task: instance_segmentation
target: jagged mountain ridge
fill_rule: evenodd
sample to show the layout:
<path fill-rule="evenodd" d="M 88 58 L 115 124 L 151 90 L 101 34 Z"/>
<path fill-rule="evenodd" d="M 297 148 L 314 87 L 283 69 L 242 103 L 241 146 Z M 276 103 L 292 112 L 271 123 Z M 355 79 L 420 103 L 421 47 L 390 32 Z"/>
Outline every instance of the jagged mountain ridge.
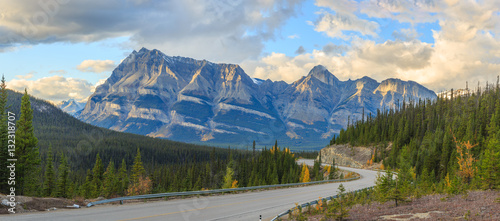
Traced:
<path fill-rule="evenodd" d="M 78 116 L 84 108 L 86 104 L 85 102 L 79 102 L 73 99 L 68 99 L 70 100 L 59 102 L 56 106 L 58 107 L 65 112 L 73 116 Z"/>
<path fill-rule="evenodd" d="M 273 144 L 277 138 L 283 145 L 298 146 L 323 146 L 333 134 L 346 126 L 348 117 L 359 120 L 364 107 L 365 114 L 375 114 L 378 108 L 391 108 L 404 99 L 434 99 L 436 94 L 415 82 L 388 78 L 380 83 L 366 76 L 358 80 L 340 81 L 323 66 L 315 66 L 308 75 L 291 84 L 281 81 L 252 79 L 236 64 L 217 64 L 204 60 L 168 56 L 159 51 L 143 49 L 132 52 L 114 71 L 104 84 L 100 85 L 89 99 L 79 118 L 84 121 L 99 126 L 115 130 L 188 142 L 209 142 L 215 144 L 225 144 L 248 145 L 255 139 L 260 145 Z"/>

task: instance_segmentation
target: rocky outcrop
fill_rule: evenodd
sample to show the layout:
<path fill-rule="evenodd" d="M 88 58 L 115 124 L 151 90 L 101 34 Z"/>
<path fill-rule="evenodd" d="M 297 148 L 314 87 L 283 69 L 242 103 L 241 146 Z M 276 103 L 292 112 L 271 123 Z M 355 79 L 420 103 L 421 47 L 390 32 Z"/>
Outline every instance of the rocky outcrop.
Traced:
<path fill-rule="evenodd" d="M 334 145 L 321 149 L 320 153 L 322 159 L 322 163 L 332 163 L 332 159 L 335 159 L 335 163 L 340 166 L 344 166 L 358 168 L 362 168 L 366 166 L 367 161 L 371 159 L 373 152 L 374 148 L 368 147 L 356 147 L 345 144 L 343 145 Z"/>
<path fill-rule="evenodd" d="M 280 144 L 290 146 L 313 147 L 323 146 L 336 133 L 346 126 L 349 120 L 360 120 L 364 111 L 366 117 L 370 114 L 375 115 L 378 109 L 396 107 L 400 101 L 411 99 L 435 99 L 435 93 L 414 82 L 389 79 L 380 83 L 367 77 L 352 81 L 340 81 L 324 67 L 319 65 L 313 68 L 308 75 L 291 84 L 281 81 L 252 79 L 236 64 L 217 64 L 204 60 L 168 56 L 157 50 L 142 49 L 135 51 L 122 61 L 105 83 L 97 87 L 81 113 L 79 119 L 98 126 L 120 131 L 190 142 L 207 142 L 217 144 L 250 145 L 254 139 L 260 145 L 273 145 L 275 140 L 280 140 Z"/>

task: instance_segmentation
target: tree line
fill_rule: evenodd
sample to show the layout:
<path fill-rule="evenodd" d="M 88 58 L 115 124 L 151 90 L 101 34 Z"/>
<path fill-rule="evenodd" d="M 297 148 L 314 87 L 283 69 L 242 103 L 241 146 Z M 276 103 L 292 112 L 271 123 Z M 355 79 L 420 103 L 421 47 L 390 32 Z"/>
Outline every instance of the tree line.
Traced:
<path fill-rule="evenodd" d="M 369 116 L 350 125 L 331 140 L 330 144 L 370 145 L 376 147 L 374 154 L 374 162 L 383 162 L 385 168 L 399 169 L 399 178 L 408 181 L 400 183 L 401 187 L 418 183 L 423 185 L 424 189 L 449 189 L 453 191 L 470 188 L 500 188 L 500 88 L 498 78 L 496 85 L 487 85 L 462 96 L 454 96 L 452 89 L 451 98 L 441 96 L 434 100 L 430 100 L 414 102 L 403 102 L 401 108 L 378 111 L 377 116 Z"/>
<path fill-rule="evenodd" d="M 136 135 L 115 132 L 85 124 L 56 109 L 50 110 L 51 114 L 44 113 L 51 105 L 30 97 L 26 90 L 20 99 L 20 104 L 15 103 L 20 94 L 7 90 L 4 78 L 1 83 L 0 100 L 0 114 L 2 120 L 0 130 L 2 146 L 6 147 L 7 140 L 6 113 L 12 111 L 18 113 L 16 136 L 17 174 L 18 195 L 62 197 L 68 198 L 79 197 L 89 198 L 121 196 L 152 193 L 185 191 L 291 183 L 338 178 L 335 167 L 321 167 L 317 161 L 309 173 L 309 166 L 296 164 L 297 156 L 287 148 L 279 148 L 277 142 L 269 149 L 247 151 L 201 146 L 150 138 Z M 7 148 L 2 148 L 0 159 L 3 165 L 7 162 Z M 7 193 L 9 186 L 3 181 L 0 191 Z M 8 172 L 2 167 L 2 180 L 6 180 Z M 7 99 L 10 95 L 15 99 Z M 82 133 L 87 133 L 82 139 Z"/>

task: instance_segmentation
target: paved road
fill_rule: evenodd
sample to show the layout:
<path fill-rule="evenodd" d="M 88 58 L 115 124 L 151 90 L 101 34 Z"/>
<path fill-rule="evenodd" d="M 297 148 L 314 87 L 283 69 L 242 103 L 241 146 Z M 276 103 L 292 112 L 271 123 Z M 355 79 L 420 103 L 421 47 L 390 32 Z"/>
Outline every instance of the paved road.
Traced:
<path fill-rule="evenodd" d="M 198 220 L 244 220 L 255 221 L 259 220 L 259 215 L 262 215 L 263 220 L 269 220 L 280 213 L 295 206 L 295 203 L 303 203 L 315 200 L 320 197 L 324 198 L 335 194 L 340 183 L 325 184 L 272 190 L 251 192 L 194 198 L 140 203 L 133 203 L 122 205 L 99 205 L 91 208 L 73 209 L 64 209 L 48 212 L 42 212 L 14 215 L 6 215 L 0 216 L 0 220 L 13 221 L 40 221 L 44 220 L 59 221 L 74 221 L 101 220 L 110 221 L 114 220 L 118 221 L 139 220 L 149 221 L 164 220 L 183 221 Z M 377 172 L 373 171 L 340 167 L 340 168 L 356 172 L 361 175 L 361 179 L 343 183 L 347 191 L 355 190 L 373 186 L 376 178 Z M 309 164 L 313 162 L 310 160 L 305 161 Z"/>

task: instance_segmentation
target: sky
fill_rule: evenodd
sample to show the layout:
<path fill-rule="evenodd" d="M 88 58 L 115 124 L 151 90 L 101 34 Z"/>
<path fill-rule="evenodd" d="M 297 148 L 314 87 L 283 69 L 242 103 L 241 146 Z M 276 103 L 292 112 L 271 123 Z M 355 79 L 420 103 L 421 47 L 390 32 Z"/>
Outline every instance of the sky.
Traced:
<path fill-rule="evenodd" d="M 21 91 L 25 88 L 34 96 L 56 102 L 69 99 L 84 100 L 106 79 L 110 76 L 114 68 L 130 53 L 143 47 L 157 49 L 170 56 L 181 56 L 203 59 L 218 63 L 238 63 L 249 76 L 263 79 L 282 80 L 291 83 L 308 74 L 312 67 L 321 64 L 341 80 L 356 79 L 367 76 L 379 81 L 390 78 L 415 81 L 437 92 L 454 88 L 464 88 L 467 81 L 471 85 L 495 83 L 500 71 L 500 1 L 494 0 L 258 0 L 251 1 L 239 0 L 85 0 L 1 0 L 0 5 L 0 73 L 6 77 L 8 88 Z"/>

